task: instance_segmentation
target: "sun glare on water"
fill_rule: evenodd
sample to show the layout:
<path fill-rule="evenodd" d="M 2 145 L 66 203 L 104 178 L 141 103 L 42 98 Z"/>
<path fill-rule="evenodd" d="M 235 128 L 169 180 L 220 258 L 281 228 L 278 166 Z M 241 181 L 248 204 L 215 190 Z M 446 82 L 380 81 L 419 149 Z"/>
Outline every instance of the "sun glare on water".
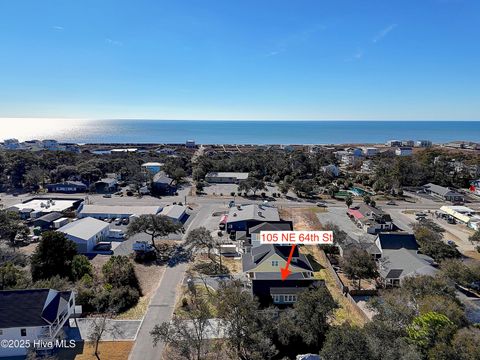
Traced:
<path fill-rule="evenodd" d="M 11 138 L 15 138 L 21 141 L 37 139 L 39 140 L 50 139 L 64 140 L 68 138 L 77 131 L 81 130 L 82 126 L 89 122 L 88 120 L 82 119 L 62 119 L 40 118 L 0 118 L 0 141 Z"/>

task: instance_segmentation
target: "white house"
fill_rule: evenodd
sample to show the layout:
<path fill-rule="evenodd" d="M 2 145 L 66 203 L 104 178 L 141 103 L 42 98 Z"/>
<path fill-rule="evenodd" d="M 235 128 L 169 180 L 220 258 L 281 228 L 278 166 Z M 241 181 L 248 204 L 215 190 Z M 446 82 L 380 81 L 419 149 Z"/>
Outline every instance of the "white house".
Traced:
<path fill-rule="evenodd" d="M 432 142 L 429 140 L 417 140 L 415 143 L 416 146 L 418 147 L 422 147 L 427 148 L 425 147 L 430 147 L 432 146 Z"/>
<path fill-rule="evenodd" d="M 335 177 L 338 177 L 340 173 L 340 169 L 334 164 L 329 164 L 331 165 L 322 166 L 321 169 L 325 174 L 329 174 Z"/>
<path fill-rule="evenodd" d="M 92 252 L 94 247 L 101 241 L 105 240 L 109 235 L 109 224 L 103 221 L 95 219 L 90 217 L 86 217 L 70 223 L 57 230 L 63 233 L 67 236 L 66 237 L 76 243 L 78 253 L 87 253 Z"/>
<path fill-rule="evenodd" d="M 367 157 L 374 156 L 378 154 L 378 148 L 374 147 L 366 147 L 362 148 L 363 155 Z"/>
<path fill-rule="evenodd" d="M 51 289 L 27 289 L 25 290 L 16 290 L 0 291 L 0 342 L 8 340 L 29 342 L 31 347 L 35 347 L 38 351 L 47 351 L 53 349 L 47 344 L 54 341 L 61 335 L 61 331 L 74 311 L 75 307 L 75 296 L 73 291 L 58 291 Z M 28 348 L 20 346 L 8 347 L 4 346 L 0 348 L 0 358 L 7 357 L 26 356 Z"/>
<path fill-rule="evenodd" d="M 413 150 L 412 147 L 399 147 L 395 150 L 395 154 L 398 156 L 410 156 L 413 154 Z"/>

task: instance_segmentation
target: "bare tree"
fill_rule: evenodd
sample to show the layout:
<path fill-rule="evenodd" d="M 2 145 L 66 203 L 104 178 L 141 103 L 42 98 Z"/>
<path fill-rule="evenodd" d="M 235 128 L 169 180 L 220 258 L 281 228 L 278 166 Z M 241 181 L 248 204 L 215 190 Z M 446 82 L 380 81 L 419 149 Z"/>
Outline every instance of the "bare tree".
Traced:
<path fill-rule="evenodd" d="M 99 344 L 102 339 L 106 334 L 110 334 L 112 338 L 116 338 L 121 335 L 121 331 L 117 325 L 109 321 L 111 317 L 111 313 L 106 312 L 100 317 L 94 318 L 90 327 L 88 336 L 88 340 L 94 343 L 94 347 L 95 349 L 94 353 L 98 360 L 100 360 L 100 358 L 98 350 Z"/>
<path fill-rule="evenodd" d="M 210 324 L 209 320 L 212 316 L 209 306 L 204 299 L 194 296 L 188 309 L 186 318 L 180 318 L 175 315 L 171 322 L 164 322 L 160 325 L 156 325 L 151 332 L 152 339 L 155 347 L 161 341 L 172 346 L 181 357 L 188 360 L 203 360 L 209 352 L 209 348 L 207 331 Z"/>

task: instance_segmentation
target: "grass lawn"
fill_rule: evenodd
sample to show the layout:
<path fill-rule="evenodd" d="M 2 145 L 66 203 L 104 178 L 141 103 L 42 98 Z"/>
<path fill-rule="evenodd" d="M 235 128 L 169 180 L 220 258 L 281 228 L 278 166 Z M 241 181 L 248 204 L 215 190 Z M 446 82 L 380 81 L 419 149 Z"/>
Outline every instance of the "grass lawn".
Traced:
<path fill-rule="evenodd" d="M 189 290 L 187 286 L 182 286 L 181 291 L 181 295 L 177 297 L 177 302 L 175 305 L 174 315 L 179 316 L 177 317 L 188 319 L 188 306 L 183 306 L 192 302 L 194 295 Z M 208 305 L 213 318 L 215 318 L 217 313 L 216 304 L 216 291 L 208 287 L 208 291 L 203 284 L 195 285 L 196 296 L 206 301 Z"/>
<path fill-rule="evenodd" d="M 306 254 L 314 270 L 314 277 L 317 279 L 324 280 L 326 285 L 334 300 L 338 303 L 339 307 L 335 312 L 333 323 L 336 324 L 341 324 L 347 322 L 347 321 L 354 325 L 361 326 L 365 324 L 364 318 L 357 307 L 350 303 L 347 298 L 343 295 L 342 291 L 337 284 L 333 276 L 327 268 L 327 260 L 325 254 L 316 246 L 302 246 L 302 252 Z"/>

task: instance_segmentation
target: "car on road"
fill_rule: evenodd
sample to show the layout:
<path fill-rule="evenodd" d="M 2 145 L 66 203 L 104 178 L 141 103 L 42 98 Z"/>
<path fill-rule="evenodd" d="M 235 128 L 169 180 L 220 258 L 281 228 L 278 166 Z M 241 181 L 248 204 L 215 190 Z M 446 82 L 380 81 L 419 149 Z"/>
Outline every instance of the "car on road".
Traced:
<path fill-rule="evenodd" d="M 124 218 L 122 221 L 122 225 L 128 225 L 129 223 L 129 218 Z"/>
<path fill-rule="evenodd" d="M 110 198 L 113 196 L 110 194 L 104 194 L 103 197 L 106 198 Z"/>
<path fill-rule="evenodd" d="M 448 240 L 447 243 L 448 245 L 452 246 L 456 246 L 456 243 L 452 240 Z"/>
<path fill-rule="evenodd" d="M 117 225 L 117 226 L 122 224 L 122 219 L 120 218 L 116 218 L 115 221 L 115 225 Z"/>
<path fill-rule="evenodd" d="M 393 205 L 393 206 L 397 205 L 395 201 L 389 201 L 385 204 L 388 205 Z"/>
<path fill-rule="evenodd" d="M 318 207 L 327 207 L 327 204 L 324 202 L 317 202 L 316 205 Z"/>

